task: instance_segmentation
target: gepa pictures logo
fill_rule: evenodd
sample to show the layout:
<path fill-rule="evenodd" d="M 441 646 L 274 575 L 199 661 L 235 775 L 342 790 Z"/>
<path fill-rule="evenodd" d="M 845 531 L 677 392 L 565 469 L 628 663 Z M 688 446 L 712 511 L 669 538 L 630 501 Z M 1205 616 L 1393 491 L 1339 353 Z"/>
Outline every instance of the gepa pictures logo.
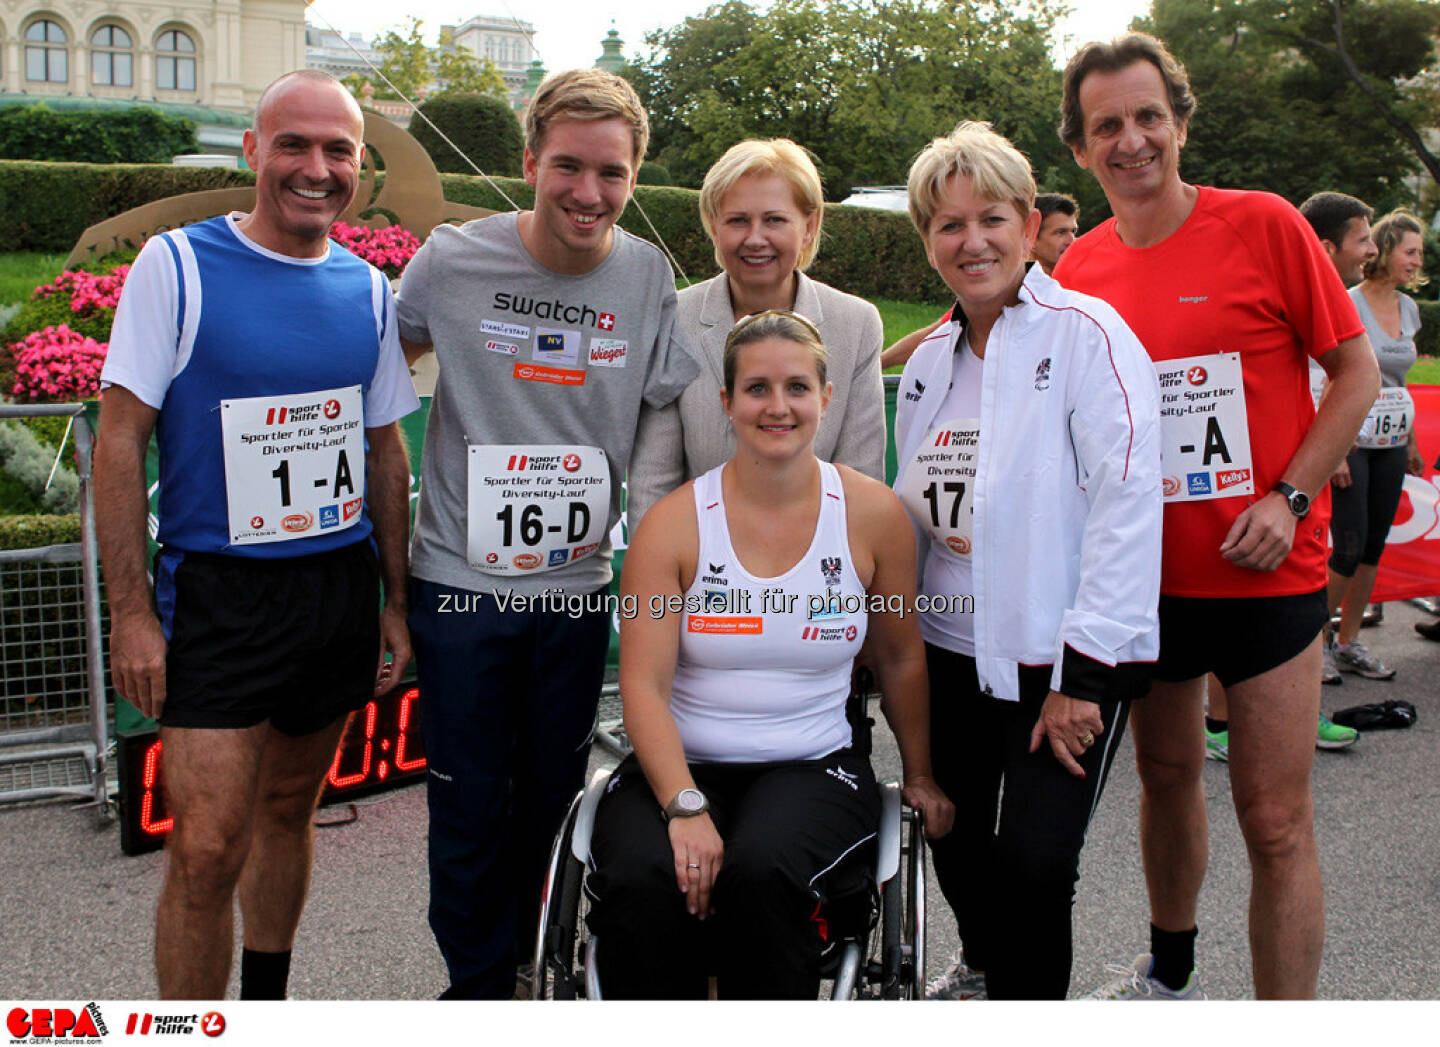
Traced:
<path fill-rule="evenodd" d="M 13 1042 L 45 1042 L 61 1039 L 99 1039 L 108 1033 L 97 1005 L 93 1002 L 76 1011 L 65 1007 L 27 1009 L 20 1007 L 13 1008 L 7 1013 L 6 1026 Z"/>

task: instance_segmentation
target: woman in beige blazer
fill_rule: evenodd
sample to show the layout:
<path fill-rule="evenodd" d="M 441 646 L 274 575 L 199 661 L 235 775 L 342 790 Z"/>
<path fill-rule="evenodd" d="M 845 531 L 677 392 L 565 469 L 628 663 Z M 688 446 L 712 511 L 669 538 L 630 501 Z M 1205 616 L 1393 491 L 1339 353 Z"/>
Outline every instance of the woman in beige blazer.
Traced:
<path fill-rule="evenodd" d="M 834 397 L 815 437 L 815 453 L 823 460 L 848 465 L 883 482 L 886 436 L 883 387 L 879 359 L 884 340 L 879 312 L 868 302 L 808 278 L 804 273 L 817 254 L 824 202 L 818 173 L 806 152 L 790 140 L 746 140 L 732 147 L 707 173 L 700 194 L 701 217 L 723 273 L 678 293 L 678 329 L 688 333 L 701 364 L 701 373 L 675 403 L 657 410 L 643 405 L 629 471 L 627 521 L 631 534 L 647 510 L 671 490 L 732 458 L 737 444 L 721 405 L 723 347 L 730 329 L 740 318 L 769 309 L 792 310 L 814 322 L 827 349 Z"/>

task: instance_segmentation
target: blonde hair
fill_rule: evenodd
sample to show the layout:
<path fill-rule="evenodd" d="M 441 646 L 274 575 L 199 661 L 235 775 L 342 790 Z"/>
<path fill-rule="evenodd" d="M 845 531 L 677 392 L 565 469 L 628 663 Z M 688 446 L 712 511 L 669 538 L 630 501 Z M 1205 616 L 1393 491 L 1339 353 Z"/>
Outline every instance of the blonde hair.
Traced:
<path fill-rule="evenodd" d="M 1391 255 L 1398 247 L 1406 234 L 1414 233 L 1420 236 L 1423 250 L 1424 232 L 1423 227 L 1417 217 L 1403 209 L 1397 209 L 1380 219 L 1371 227 L 1371 238 L 1379 251 L 1376 257 L 1364 263 L 1362 270 L 1364 278 L 1370 279 L 1387 268 Z M 1429 279 L 1421 270 L 1407 287 L 1413 290 L 1429 284 Z"/>
<path fill-rule="evenodd" d="M 630 125 L 634 141 L 634 162 L 637 170 L 648 148 L 649 132 L 648 117 L 634 88 L 623 78 L 597 69 L 576 69 L 553 74 L 543 82 L 527 107 L 524 124 L 526 150 L 539 157 L 548 125 L 555 119 L 598 120 L 618 117 Z"/>
<path fill-rule="evenodd" d="M 977 194 L 988 199 L 1013 203 L 1022 219 L 1027 219 L 1034 205 L 1036 186 L 1029 162 L 1007 139 L 992 130 L 989 122 L 961 121 L 949 135 L 934 139 L 913 162 L 908 177 L 909 215 L 923 239 L 928 243 L 928 226 L 946 192 L 946 184 L 952 176 L 964 175 L 970 178 Z"/>
<path fill-rule="evenodd" d="M 817 327 L 808 318 L 788 310 L 768 310 L 748 315 L 737 322 L 728 335 L 723 353 L 723 369 L 724 387 L 728 395 L 733 396 L 740 350 L 749 345 L 774 338 L 790 341 L 809 349 L 814 362 L 822 391 L 826 385 L 828 372 L 827 353 Z"/>
<path fill-rule="evenodd" d="M 708 236 L 715 241 L 714 222 L 718 217 L 725 197 L 741 178 L 753 174 L 779 175 L 789 184 L 797 206 L 807 219 L 813 215 L 816 223 L 814 236 L 802 248 L 796 262 L 798 270 L 805 271 L 817 256 L 824 213 L 821 179 L 813 161 L 805 149 L 789 139 L 746 140 L 733 145 L 707 172 L 700 191 L 699 204 L 702 223 Z M 717 264 L 724 266 L 718 247 L 715 253 Z"/>

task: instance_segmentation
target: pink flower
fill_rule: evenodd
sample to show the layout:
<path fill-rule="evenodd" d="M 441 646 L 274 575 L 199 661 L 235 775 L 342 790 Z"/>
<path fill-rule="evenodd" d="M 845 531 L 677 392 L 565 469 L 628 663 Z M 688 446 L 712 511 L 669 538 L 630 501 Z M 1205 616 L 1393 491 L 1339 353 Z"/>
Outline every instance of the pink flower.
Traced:
<path fill-rule="evenodd" d="M 98 394 L 100 376 L 108 346 L 73 331 L 63 324 L 32 333 L 9 347 L 16 364 L 16 379 L 11 395 L 37 400 L 43 398 L 64 401 L 92 398 Z"/>

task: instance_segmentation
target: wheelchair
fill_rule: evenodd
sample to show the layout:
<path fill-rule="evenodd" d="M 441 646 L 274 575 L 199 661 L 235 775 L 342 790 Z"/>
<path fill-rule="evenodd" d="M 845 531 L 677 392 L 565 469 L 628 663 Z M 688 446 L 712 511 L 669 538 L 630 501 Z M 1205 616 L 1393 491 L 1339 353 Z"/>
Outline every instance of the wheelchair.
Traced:
<path fill-rule="evenodd" d="M 900 784 L 890 781 L 880 783 L 881 811 L 874 876 L 877 897 L 859 926 L 839 928 L 824 952 L 822 976 L 833 982 L 830 999 L 920 999 L 925 995 L 925 843 L 921 814 L 902 804 Z M 576 795 L 553 845 L 543 889 L 534 961 L 533 999 L 602 999 L 598 967 L 604 949 L 584 923 L 589 901 L 581 886 L 590 864 L 590 843 L 596 811 L 612 773 L 602 768 L 594 772 L 586 788 Z"/>

